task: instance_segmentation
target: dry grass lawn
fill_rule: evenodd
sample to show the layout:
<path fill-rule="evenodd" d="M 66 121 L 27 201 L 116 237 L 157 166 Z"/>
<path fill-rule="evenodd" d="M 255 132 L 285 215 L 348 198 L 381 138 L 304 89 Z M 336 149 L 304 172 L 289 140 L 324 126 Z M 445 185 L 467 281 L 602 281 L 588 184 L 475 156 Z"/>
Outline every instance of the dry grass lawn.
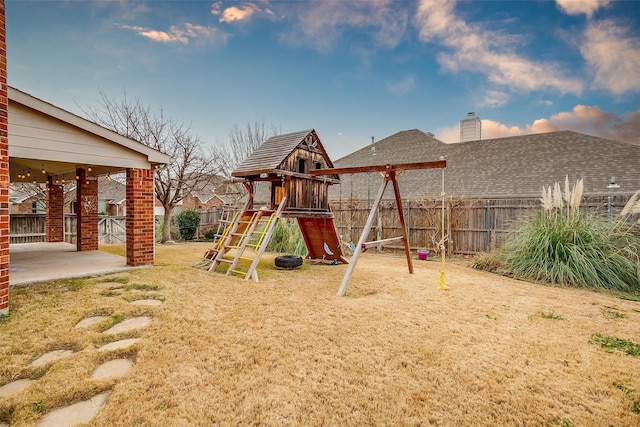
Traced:
<path fill-rule="evenodd" d="M 344 298 L 335 295 L 347 266 L 307 265 L 296 271 L 280 271 L 273 268 L 272 256 L 266 256 L 259 271 L 261 281 L 256 283 L 190 268 L 209 245 L 198 243 L 157 247 L 156 267 L 113 276 L 52 282 L 11 290 L 11 316 L 0 321 L 0 386 L 15 379 L 29 378 L 38 380 L 21 393 L 0 400 L 0 421 L 15 426 L 34 425 L 47 411 L 88 398 L 110 389 L 109 401 L 90 425 L 97 426 L 198 426 L 223 425 L 312 426 L 420 426 L 494 425 L 533 426 L 640 426 L 640 358 L 621 351 L 606 351 L 592 339 L 596 333 L 640 342 L 640 303 L 584 290 L 548 287 L 482 273 L 458 264 L 448 264 L 446 275 L 450 291 L 438 291 L 439 263 L 415 261 L 415 275 L 408 275 L 405 258 L 368 252 L 361 257 Z M 136 364 L 126 377 L 116 380 L 89 380 L 92 371 L 104 361 L 129 356 Z M 110 337 L 99 333 L 115 323 L 136 315 L 152 316 L 154 322 L 145 329 Z M 75 355 L 41 368 L 28 368 L 29 362 L 54 349 L 74 349 Z M 142 338 L 132 348 L 108 353 L 95 352 L 100 345 L 130 336 Z M 85 329 L 72 328 L 79 320 L 92 315 L 110 315 L 108 320 Z M 130 306 L 129 301 L 148 297 L 165 300 L 159 307 Z M 108 289 L 101 282 L 118 280 L 120 288 Z"/>

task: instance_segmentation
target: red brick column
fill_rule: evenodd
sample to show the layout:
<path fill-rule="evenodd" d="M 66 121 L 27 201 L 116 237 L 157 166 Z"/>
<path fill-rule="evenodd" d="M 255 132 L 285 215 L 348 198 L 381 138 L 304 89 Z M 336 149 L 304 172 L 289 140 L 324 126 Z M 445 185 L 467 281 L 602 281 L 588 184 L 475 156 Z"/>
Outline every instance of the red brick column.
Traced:
<path fill-rule="evenodd" d="M 5 4 L 4 0 L 0 0 L 0 315 L 8 314 L 9 308 L 9 235 L 10 231 L 9 220 L 9 184 L 10 180 L 9 176 L 8 133 L 8 104 L 7 81 L 6 44 L 5 9 Z"/>
<path fill-rule="evenodd" d="M 53 178 L 49 175 L 47 183 L 47 199 L 46 222 L 46 242 L 64 242 L 64 185 L 57 185 L 53 183 Z"/>
<path fill-rule="evenodd" d="M 77 229 L 76 243 L 78 251 L 98 250 L 98 184 L 96 179 L 87 180 L 85 169 L 77 169 L 77 201 L 76 205 Z"/>
<path fill-rule="evenodd" d="M 152 167 L 151 169 L 127 169 L 126 176 L 126 244 L 127 264 L 133 266 L 152 265 L 154 261 L 154 172 Z"/>

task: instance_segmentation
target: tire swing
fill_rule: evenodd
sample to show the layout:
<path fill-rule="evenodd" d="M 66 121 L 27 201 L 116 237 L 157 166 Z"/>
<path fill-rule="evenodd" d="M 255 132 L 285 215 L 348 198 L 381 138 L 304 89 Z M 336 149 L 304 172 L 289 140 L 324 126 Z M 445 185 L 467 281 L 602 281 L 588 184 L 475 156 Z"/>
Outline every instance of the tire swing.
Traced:
<path fill-rule="evenodd" d="M 282 255 L 277 257 L 276 257 L 274 261 L 275 265 L 278 269 L 285 269 L 289 270 L 299 268 L 303 263 L 303 257 L 296 255 Z"/>

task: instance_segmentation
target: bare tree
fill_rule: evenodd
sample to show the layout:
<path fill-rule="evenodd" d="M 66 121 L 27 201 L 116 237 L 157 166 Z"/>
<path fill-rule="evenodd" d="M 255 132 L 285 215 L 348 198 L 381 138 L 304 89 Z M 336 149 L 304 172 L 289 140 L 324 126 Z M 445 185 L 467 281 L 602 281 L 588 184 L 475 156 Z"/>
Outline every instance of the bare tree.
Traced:
<path fill-rule="evenodd" d="M 228 141 L 222 148 L 219 153 L 219 157 L 224 159 L 225 165 L 225 172 L 229 175 L 236 169 L 238 165 L 250 155 L 265 141 L 271 137 L 280 134 L 281 130 L 277 127 L 273 125 L 266 125 L 264 120 L 255 120 L 254 122 L 248 121 L 243 129 L 236 122 L 228 132 Z"/>
<path fill-rule="evenodd" d="M 174 160 L 164 168 L 157 169 L 155 177 L 155 194 L 164 209 L 162 243 L 171 240 L 170 225 L 174 209 L 184 196 L 202 189 L 214 181 L 216 177 L 222 170 L 222 163 L 218 155 L 210 149 L 206 150 L 200 138 L 191 134 L 191 125 L 175 121 L 165 116 L 162 109 L 153 112 L 150 106 L 142 104 L 138 98 L 129 98 L 125 92 L 120 98 L 110 97 L 101 90 L 97 108 L 90 106 L 82 109 L 89 119 L 122 135 L 131 138 L 168 155 Z"/>

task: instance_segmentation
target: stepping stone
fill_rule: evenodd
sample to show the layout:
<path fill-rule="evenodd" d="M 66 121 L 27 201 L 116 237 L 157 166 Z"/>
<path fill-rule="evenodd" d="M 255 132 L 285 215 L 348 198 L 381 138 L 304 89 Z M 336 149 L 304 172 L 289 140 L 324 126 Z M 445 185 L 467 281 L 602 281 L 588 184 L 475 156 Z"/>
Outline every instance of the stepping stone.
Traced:
<path fill-rule="evenodd" d="M 136 300 L 129 303 L 133 305 L 154 306 L 158 306 L 162 304 L 163 302 L 159 300 L 155 299 L 143 299 L 139 300 Z"/>
<path fill-rule="evenodd" d="M 54 350 L 43 355 L 39 358 L 33 361 L 29 366 L 42 366 L 59 359 L 65 358 L 70 356 L 74 354 L 74 352 L 70 350 Z"/>
<path fill-rule="evenodd" d="M 134 364 L 131 360 L 127 359 L 116 359 L 105 363 L 98 367 L 93 373 L 90 378 L 93 379 L 104 379 L 119 378 L 125 376 Z"/>
<path fill-rule="evenodd" d="M 140 340 L 139 338 L 133 338 L 127 339 L 117 341 L 104 345 L 97 349 L 97 351 L 110 351 L 120 349 L 127 348 L 131 346 Z"/>
<path fill-rule="evenodd" d="M 122 288 L 126 286 L 125 284 L 117 282 L 102 282 L 95 285 L 98 287 L 104 289 L 111 289 Z"/>
<path fill-rule="evenodd" d="M 109 393 L 103 393 L 93 397 L 92 399 L 81 402 L 65 407 L 60 408 L 52 411 L 43 417 L 37 424 L 38 427 L 52 427 L 73 426 L 78 424 L 89 423 L 106 403 Z"/>
<path fill-rule="evenodd" d="M 21 379 L 9 383 L 4 385 L 5 386 L 0 387 L 0 397 L 5 397 L 13 394 L 18 393 L 28 387 L 28 386 L 35 381 L 28 379 Z M 0 426 L 1 427 L 1 423 Z"/>
<path fill-rule="evenodd" d="M 109 318 L 106 316 L 92 316 L 94 317 L 89 317 L 85 318 L 75 325 L 74 328 L 82 328 L 90 326 L 101 322 Z"/>
<path fill-rule="evenodd" d="M 116 334 L 124 332 L 127 332 L 145 327 L 149 325 L 152 321 L 151 317 L 145 316 L 140 317 L 136 317 L 127 319 L 122 322 L 115 325 L 104 332 L 106 334 Z"/>

